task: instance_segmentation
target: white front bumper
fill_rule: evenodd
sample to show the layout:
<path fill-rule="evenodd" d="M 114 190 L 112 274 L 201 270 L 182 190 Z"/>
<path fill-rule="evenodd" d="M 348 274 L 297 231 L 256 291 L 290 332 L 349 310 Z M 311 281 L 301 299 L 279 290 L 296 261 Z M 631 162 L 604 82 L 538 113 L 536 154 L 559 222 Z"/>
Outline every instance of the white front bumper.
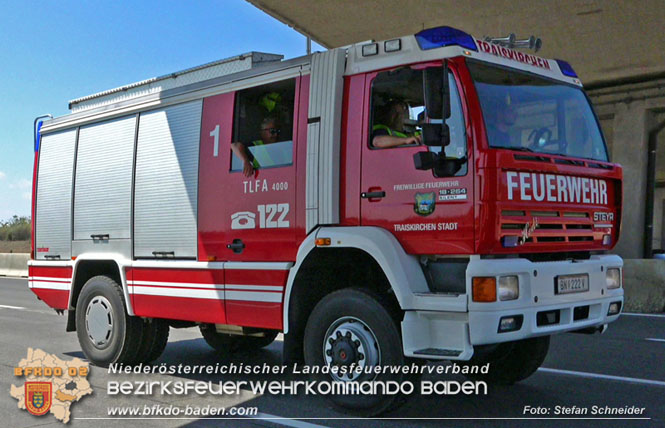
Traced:
<path fill-rule="evenodd" d="M 623 288 L 607 289 L 606 282 L 606 273 L 608 268 L 622 268 L 623 262 L 621 258 L 615 255 L 592 256 L 589 260 L 546 262 L 535 263 L 525 259 L 470 260 L 467 270 L 467 294 L 468 298 L 470 343 L 474 345 L 491 344 L 604 325 L 617 319 L 619 314 L 607 316 L 609 305 L 614 302 L 620 302 L 623 308 Z M 519 277 L 519 298 L 515 300 L 486 303 L 473 302 L 471 296 L 471 282 L 473 277 L 515 275 Z M 557 275 L 587 274 L 589 278 L 589 290 L 585 292 L 566 294 L 555 294 Z M 499 322 L 502 317 L 523 315 L 523 322 L 520 329 L 512 332 L 498 333 Z M 552 325 L 537 325 L 538 312 L 559 311 L 559 322 Z M 574 321 L 575 308 L 588 306 L 588 315 Z"/>
<path fill-rule="evenodd" d="M 467 295 L 451 296 L 432 293 L 418 296 L 421 307 L 406 312 L 402 325 L 403 346 L 405 355 L 418 358 L 468 360 L 473 354 L 473 346 L 492 344 L 570 331 L 603 326 L 617 319 L 619 314 L 607 316 L 610 303 L 619 302 L 623 308 L 623 288 L 606 289 L 606 273 L 608 268 L 622 268 L 623 262 L 620 257 L 613 255 L 592 256 L 589 260 L 545 262 L 532 262 L 526 259 L 480 259 L 477 255 L 469 262 L 466 273 Z M 472 277 L 497 277 L 507 275 L 519 276 L 519 298 L 515 300 L 481 303 L 472 301 Z M 587 274 L 589 278 L 589 291 L 567 294 L 555 294 L 555 282 L 558 275 Z M 521 316 L 523 320 L 520 328 L 514 331 L 498 333 L 501 317 Z M 557 311 L 559 316 L 558 323 L 549 325 L 538 325 L 538 312 Z M 466 297 L 468 304 L 468 312 L 451 311 L 449 301 Z M 588 316 L 583 310 L 576 320 L 574 314 L 577 307 L 588 307 Z"/>

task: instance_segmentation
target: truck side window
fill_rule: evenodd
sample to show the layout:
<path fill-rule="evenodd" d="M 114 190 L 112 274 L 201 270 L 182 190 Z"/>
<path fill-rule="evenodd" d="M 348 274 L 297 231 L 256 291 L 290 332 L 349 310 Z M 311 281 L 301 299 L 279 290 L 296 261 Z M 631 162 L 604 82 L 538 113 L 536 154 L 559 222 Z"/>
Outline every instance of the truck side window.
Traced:
<path fill-rule="evenodd" d="M 440 123 L 440 119 L 426 119 L 423 89 L 423 71 L 404 67 L 394 70 L 378 73 L 372 84 L 372 102 L 370 136 L 370 146 L 377 149 L 396 147 L 405 147 L 416 144 L 420 144 L 421 138 L 420 124 L 427 120 Z M 449 83 L 451 102 L 451 116 L 447 121 L 450 131 L 450 143 L 445 149 L 445 154 L 447 158 L 464 159 L 467 155 L 467 143 L 465 127 L 461 102 L 453 74 L 449 72 Z M 467 170 L 466 162 L 455 175 L 458 176 L 466 175 Z M 439 153 L 443 148 L 430 146 L 430 150 Z"/>
<path fill-rule="evenodd" d="M 243 171 L 246 159 L 254 169 L 261 169 L 288 166 L 293 164 L 293 143 L 295 84 L 295 78 L 238 91 L 236 95 L 231 163 L 231 171 Z"/>
<path fill-rule="evenodd" d="M 370 136 L 370 146 L 379 149 L 420 144 L 420 131 L 418 127 L 419 114 L 424 111 L 423 88 L 423 71 L 403 67 L 398 69 L 378 73 L 372 84 L 372 93 L 371 98 L 372 102 Z"/>

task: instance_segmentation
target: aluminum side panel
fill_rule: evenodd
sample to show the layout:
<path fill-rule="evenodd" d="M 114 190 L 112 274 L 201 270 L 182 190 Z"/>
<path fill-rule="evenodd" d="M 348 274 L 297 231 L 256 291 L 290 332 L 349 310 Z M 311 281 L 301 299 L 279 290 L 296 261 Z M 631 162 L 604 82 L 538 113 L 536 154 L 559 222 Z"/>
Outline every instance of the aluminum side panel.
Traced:
<path fill-rule="evenodd" d="M 318 141 L 308 142 L 307 183 L 307 232 L 318 224 L 334 224 L 339 222 L 339 181 L 341 114 L 343 91 L 343 76 L 346 51 L 342 49 L 336 49 L 322 53 L 318 53 L 312 56 L 312 63 L 309 110 L 308 117 L 312 123 L 319 123 L 318 134 Z M 316 138 L 316 130 L 310 126 L 307 133 Z M 314 216 L 313 211 L 317 212 L 316 223 L 313 223 Z"/>
<path fill-rule="evenodd" d="M 131 190 L 136 116 L 131 116 L 80 128 L 79 136 L 75 190 L 74 223 L 74 240 L 90 240 L 92 234 L 108 234 L 110 239 L 130 239 Z"/>
<path fill-rule="evenodd" d="M 138 132 L 135 187 L 134 257 L 153 257 L 153 251 L 174 252 L 175 257 L 197 257 L 197 212 L 199 137 L 201 124 L 202 101 L 196 101 L 141 114 Z"/>
<path fill-rule="evenodd" d="M 76 129 L 73 129 L 43 136 L 41 143 L 38 172 L 35 229 L 36 259 L 44 259 L 47 255 L 52 256 L 59 255 L 61 259 L 68 260 L 71 256 L 71 213 L 72 183 L 76 136 Z"/>

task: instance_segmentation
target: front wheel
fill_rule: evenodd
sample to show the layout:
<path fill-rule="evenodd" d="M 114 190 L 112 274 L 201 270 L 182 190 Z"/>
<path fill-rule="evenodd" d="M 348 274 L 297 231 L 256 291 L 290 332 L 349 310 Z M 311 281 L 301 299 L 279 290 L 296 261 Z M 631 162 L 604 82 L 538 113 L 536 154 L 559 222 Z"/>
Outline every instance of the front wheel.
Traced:
<path fill-rule="evenodd" d="M 316 305 L 307 322 L 304 338 L 304 351 L 305 361 L 308 366 L 327 367 L 329 374 L 323 373 L 313 375 L 314 380 L 319 381 L 355 382 L 360 383 L 370 381 L 401 381 L 403 375 L 374 369 L 380 367 L 404 365 L 401 340 L 395 316 L 391 315 L 390 306 L 382 297 L 364 289 L 344 289 L 332 293 L 325 297 Z M 372 416 L 383 412 L 396 403 L 396 395 L 378 393 L 373 395 L 349 394 L 334 394 L 329 396 L 334 404 L 364 416 Z"/>
<path fill-rule="evenodd" d="M 468 375 L 467 377 L 474 380 L 483 380 L 489 383 L 499 385 L 510 385 L 525 379 L 532 375 L 542 364 L 548 352 L 550 340 L 550 336 L 543 336 L 500 344 L 491 353 L 479 358 L 474 358 L 466 364 L 469 365 L 480 365 L 489 363 L 489 373 L 485 375 Z"/>

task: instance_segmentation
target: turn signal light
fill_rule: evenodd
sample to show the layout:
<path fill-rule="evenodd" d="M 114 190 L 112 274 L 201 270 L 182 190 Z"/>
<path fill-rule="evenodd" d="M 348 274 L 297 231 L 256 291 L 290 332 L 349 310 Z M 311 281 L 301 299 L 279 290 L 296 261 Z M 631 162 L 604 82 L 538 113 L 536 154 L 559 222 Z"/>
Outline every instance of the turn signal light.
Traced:
<path fill-rule="evenodd" d="M 473 301 L 478 302 L 495 302 L 497 298 L 496 281 L 495 277 L 474 277 L 473 280 L 472 289 Z"/>
<path fill-rule="evenodd" d="M 316 246 L 330 246 L 331 244 L 331 239 L 329 238 L 317 238 L 315 242 Z"/>

